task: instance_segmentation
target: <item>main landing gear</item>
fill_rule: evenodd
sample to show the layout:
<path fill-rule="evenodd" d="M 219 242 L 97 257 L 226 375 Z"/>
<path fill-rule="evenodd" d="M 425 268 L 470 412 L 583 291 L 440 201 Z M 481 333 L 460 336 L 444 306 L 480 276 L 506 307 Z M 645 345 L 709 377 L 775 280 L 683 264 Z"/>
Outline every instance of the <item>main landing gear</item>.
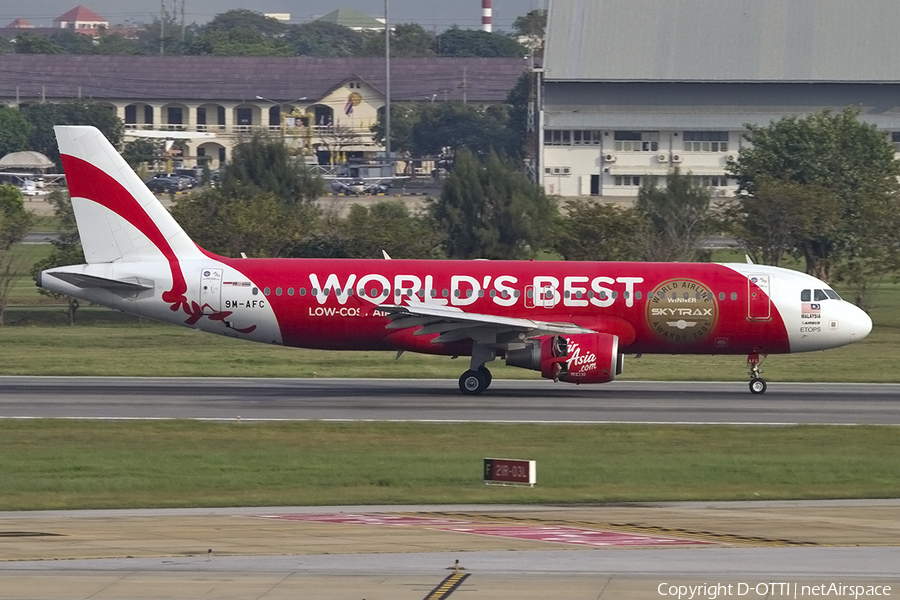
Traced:
<path fill-rule="evenodd" d="M 473 347 L 470 369 L 463 373 L 459 380 L 459 387 L 463 394 L 468 395 L 477 395 L 483 392 L 490 386 L 492 379 L 491 372 L 483 365 L 495 358 L 494 352 L 477 343 Z"/>
<path fill-rule="evenodd" d="M 761 372 L 760 367 L 761 362 L 759 354 L 754 352 L 748 355 L 747 362 L 750 377 L 749 388 L 752 394 L 762 394 L 766 392 L 767 385 L 766 381 L 759 376 Z M 765 359 L 765 355 L 763 355 L 763 360 Z"/>

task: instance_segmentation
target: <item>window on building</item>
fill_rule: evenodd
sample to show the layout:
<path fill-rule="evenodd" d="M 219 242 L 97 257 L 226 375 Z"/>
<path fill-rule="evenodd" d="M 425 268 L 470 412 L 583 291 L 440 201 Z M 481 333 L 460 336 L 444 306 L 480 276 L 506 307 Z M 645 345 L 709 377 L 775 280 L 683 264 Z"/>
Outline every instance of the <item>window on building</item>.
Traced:
<path fill-rule="evenodd" d="M 545 145 L 571 145 L 571 130 L 555 130 L 549 129 L 544 131 L 544 141 Z"/>
<path fill-rule="evenodd" d="M 544 170 L 545 175 L 560 176 L 567 176 L 571 175 L 571 168 L 566 166 L 546 166 Z"/>
<path fill-rule="evenodd" d="M 573 130 L 572 135 L 573 145 L 599 145 L 601 142 L 601 132 L 596 130 Z"/>
<path fill-rule="evenodd" d="M 196 119 L 198 125 L 206 125 L 206 107 L 198 107 L 196 113 Z"/>
<path fill-rule="evenodd" d="M 705 187 L 727 187 L 730 185 L 727 177 L 723 175 L 716 176 L 698 176 L 694 177 L 694 180 L 698 186 Z"/>
<path fill-rule="evenodd" d="M 625 176 L 614 176 L 614 186 L 628 186 L 639 187 L 641 184 L 641 176 L 636 176 L 629 175 Z"/>
<path fill-rule="evenodd" d="M 891 136 L 891 140 L 895 149 L 895 152 L 900 152 L 900 132 L 892 132 Z"/>
<path fill-rule="evenodd" d="M 614 143 L 616 151 L 637 152 L 654 152 L 659 150 L 659 131 L 614 131 Z"/>
<path fill-rule="evenodd" d="M 252 108 L 246 107 L 241 108 L 237 108 L 236 112 L 237 120 L 237 124 L 242 126 L 253 125 L 252 118 L 253 113 Z"/>
<path fill-rule="evenodd" d="M 727 152 L 728 148 L 728 132 L 724 131 L 683 131 L 684 150 L 694 152 Z"/>
<path fill-rule="evenodd" d="M 168 124 L 183 124 L 183 112 L 181 107 L 167 107 L 167 120 Z"/>

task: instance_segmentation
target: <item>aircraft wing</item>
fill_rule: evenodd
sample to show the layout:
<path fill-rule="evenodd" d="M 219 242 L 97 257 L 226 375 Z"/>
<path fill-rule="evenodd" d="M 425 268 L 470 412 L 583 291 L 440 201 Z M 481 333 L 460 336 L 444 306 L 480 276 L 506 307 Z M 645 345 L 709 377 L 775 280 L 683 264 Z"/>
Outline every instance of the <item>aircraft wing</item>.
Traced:
<path fill-rule="evenodd" d="M 387 313 L 392 322 L 387 327 L 391 329 L 403 329 L 413 327 L 420 327 L 414 335 L 440 334 L 432 343 L 447 343 L 469 339 L 488 344 L 518 341 L 538 335 L 592 333 L 592 330 L 570 323 L 559 323 L 466 312 L 458 308 L 415 302 L 408 306 L 379 306 L 378 309 Z"/>

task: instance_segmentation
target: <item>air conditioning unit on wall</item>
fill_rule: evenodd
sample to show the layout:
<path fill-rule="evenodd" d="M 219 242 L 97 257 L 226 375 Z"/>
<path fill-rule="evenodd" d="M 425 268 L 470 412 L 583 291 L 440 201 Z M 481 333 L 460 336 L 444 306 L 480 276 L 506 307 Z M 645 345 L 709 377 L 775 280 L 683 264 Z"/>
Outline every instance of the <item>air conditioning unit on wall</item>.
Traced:
<path fill-rule="evenodd" d="M 683 159 L 682 155 L 677 154 L 673 154 L 672 157 L 672 162 L 677 163 L 681 163 Z"/>
<path fill-rule="evenodd" d="M 660 163 L 664 163 L 668 162 L 668 155 L 664 153 L 661 153 L 657 155 L 657 161 Z"/>
<path fill-rule="evenodd" d="M 615 162 L 616 160 L 616 155 L 607 153 L 609 154 L 604 154 L 604 161 L 607 162 Z"/>

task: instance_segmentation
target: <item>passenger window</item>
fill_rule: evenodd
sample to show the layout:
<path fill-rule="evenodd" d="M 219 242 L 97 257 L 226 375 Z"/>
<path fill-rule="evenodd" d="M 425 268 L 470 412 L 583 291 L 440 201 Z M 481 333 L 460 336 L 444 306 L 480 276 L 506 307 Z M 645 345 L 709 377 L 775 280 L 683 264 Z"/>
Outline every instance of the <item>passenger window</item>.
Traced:
<path fill-rule="evenodd" d="M 289 296 L 293 296 L 294 294 L 294 288 L 290 287 L 289 289 L 288 287 L 288 294 Z"/>
<path fill-rule="evenodd" d="M 806 289 L 801 291 L 801 301 L 804 302 L 810 302 L 811 300 L 811 291 L 810 289 Z"/>
<path fill-rule="evenodd" d="M 496 290 L 493 290 L 493 288 L 490 292 L 490 297 L 492 298 L 496 297 Z"/>
<path fill-rule="evenodd" d="M 828 299 L 828 297 L 823 290 L 817 289 L 815 290 L 814 291 L 814 300 L 818 302 L 819 301 L 823 301 L 827 299 Z"/>
<path fill-rule="evenodd" d="M 267 288 L 264 288 L 263 292 L 265 296 L 269 296 L 271 291 L 269 287 L 265 287 Z"/>
<path fill-rule="evenodd" d="M 513 296 L 516 298 L 519 298 L 520 296 L 520 291 L 518 290 L 514 290 Z"/>
<path fill-rule="evenodd" d="M 724 292 L 720 292 L 719 295 L 719 300 L 725 301 L 725 294 Z"/>
<path fill-rule="evenodd" d="M 254 287 L 252 289 L 252 295 L 257 296 L 259 291 L 258 288 Z"/>
<path fill-rule="evenodd" d="M 305 287 L 301 287 L 303 288 L 300 288 L 299 292 L 301 296 L 305 296 L 306 295 L 306 291 Z"/>
<path fill-rule="evenodd" d="M 442 292 L 442 296 L 445 298 L 447 298 L 449 294 L 448 290 L 447 289 L 443 289 Z"/>
<path fill-rule="evenodd" d="M 275 292 L 277 296 L 281 296 L 282 294 L 282 289 L 283 288 L 280 287 L 276 288 Z"/>
<path fill-rule="evenodd" d="M 642 292 L 638 291 L 636 291 L 635 294 L 635 298 L 639 300 L 642 298 Z"/>
<path fill-rule="evenodd" d="M 736 292 L 732 292 L 730 298 L 731 296 L 731 300 L 733 301 L 737 300 L 737 294 Z"/>

